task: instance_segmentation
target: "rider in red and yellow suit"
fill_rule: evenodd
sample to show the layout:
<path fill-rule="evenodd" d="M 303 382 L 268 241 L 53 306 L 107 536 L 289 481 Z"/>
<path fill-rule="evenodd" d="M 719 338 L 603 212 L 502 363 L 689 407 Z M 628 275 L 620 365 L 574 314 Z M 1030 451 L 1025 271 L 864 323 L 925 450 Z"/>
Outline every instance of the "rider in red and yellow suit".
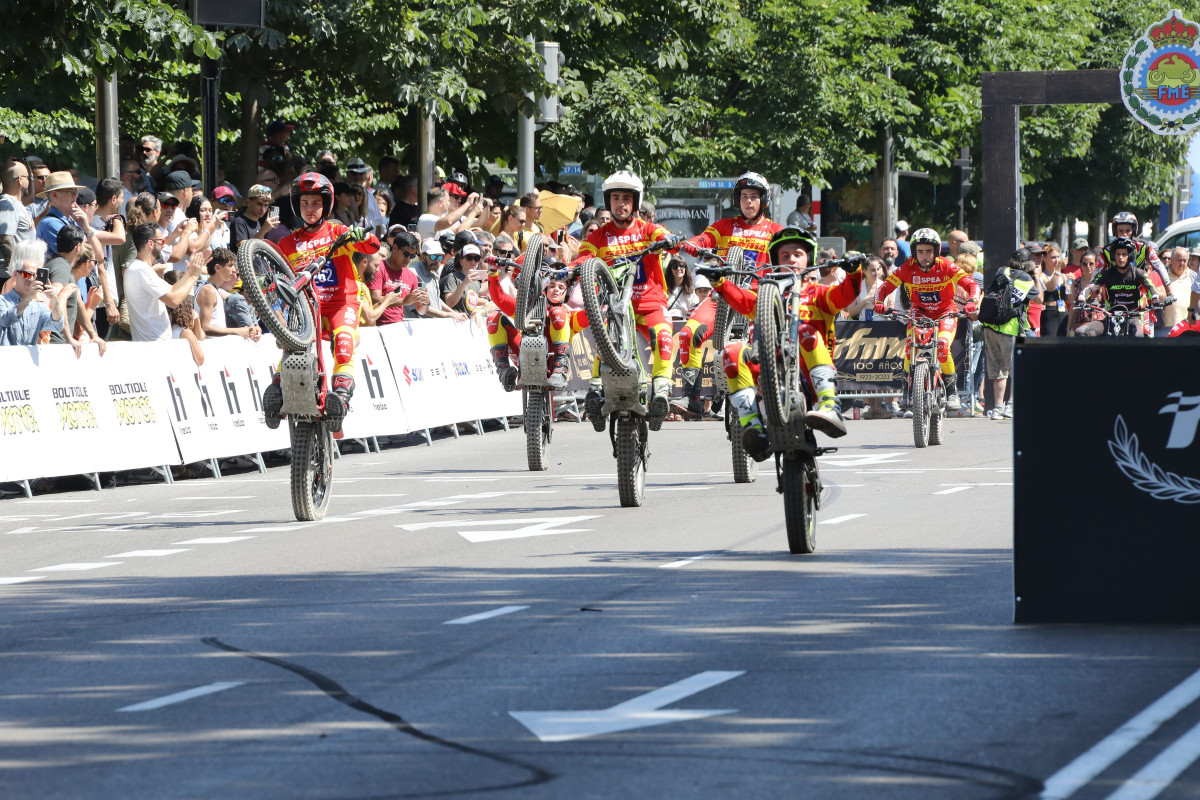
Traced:
<path fill-rule="evenodd" d="M 834 344 L 834 321 L 841 310 L 855 301 L 861 289 L 862 279 L 861 260 L 848 264 L 846 279 L 836 285 L 819 285 L 816 271 L 805 275 L 790 290 L 801 294 L 800 351 L 805 378 L 813 390 L 815 404 L 805 417 L 806 424 L 833 437 L 845 436 L 846 430 L 836 396 L 836 371 L 832 359 Z M 730 402 L 738 412 L 745 451 L 758 461 L 765 460 L 772 452 L 758 412 L 756 387 L 759 375 L 759 365 L 752 358 L 752 344 L 740 341 L 727 346 L 723 355 L 723 367 L 730 387 Z M 773 236 L 768 249 L 769 260 L 778 267 L 800 272 L 808 268 L 817 247 L 816 240 L 809 233 L 796 228 L 784 228 Z M 724 279 L 722 270 L 701 267 L 698 271 L 714 280 L 714 288 L 737 313 L 753 318 L 756 310 L 757 296 L 756 287 L 744 288 Z"/>
<path fill-rule="evenodd" d="M 636 257 L 637 272 L 633 287 L 632 302 L 637 328 L 652 344 L 652 397 L 649 405 L 647 420 L 651 430 L 658 431 L 669 410 L 669 399 L 673 378 L 674 345 L 673 326 L 667 314 L 666 276 L 659 252 Z M 610 266 L 618 257 L 643 250 L 651 243 L 674 238 L 665 227 L 638 217 L 643 189 L 641 180 L 630 173 L 622 171 L 607 178 L 602 186 L 605 206 L 613 216 L 613 220 L 592 232 L 580 245 L 575 266 L 591 258 L 599 258 Z M 599 359 L 593 363 L 592 382 L 584 404 L 596 431 L 604 431 L 602 386 L 599 379 Z"/>
<path fill-rule="evenodd" d="M 570 354 L 570 343 L 573 336 L 588 326 L 588 318 L 585 309 L 575 310 L 566 305 L 569 285 L 567 270 L 563 269 L 551 274 L 544 292 L 547 302 L 545 333 L 549 347 L 549 387 L 558 391 L 565 387 Z M 519 352 L 522 335 L 514 326 L 511 319 L 515 313 L 516 299 L 502 284 L 499 272 L 493 264 L 489 270 L 489 296 L 498 308 L 487 317 L 489 343 L 499 378 L 506 391 L 513 391 L 517 385 L 518 372 L 515 363 L 519 363 Z M 518 263 L 524 259 L 523 255 L 518 258 Z"/>
<path fill-rule="evenodd" d="M 296 180 L 290 199 L 302 227 L 281 240 L 278 246 L 290 265 L 298 266 L 308 262 L 346 232 L 351 232 L 350 241 L 330 256 L 323 270 L 314 277 L 313 286 L 320 303 L 322 339 L 332 341 L 335 364 L 331 379 L 331 392 L 326 395 L 325 413 L 335 431 L 340 429 L 340 421 L 348 411 L 354 388 L 354 355 L 359 315 L 358 276 L 351 255 L 354 251 L 370 254 L 378 251 L 381 243 L 373 234 L 326 220 L 333 206 L 333 187 L 327 178 L 317 173 L 305 173 Z M 269 427 L 278 427 L 282 396 L 277 372 L 275 380 L 264 393 L 264 415 Z"/>
<path fill-rule="evenodd" d="M 974 280 L 948 258 L 939 256 L 941 243 L 940 236 L 932 229 L 924 228 L 915 232 L 910 240 L 913 255 L 899 266 L 884 282 L 875 302 L 875 314 L 886 314 L 884 299 L 901 286 L 906 286 L 911 300 L 913 314 L 932 319 L 957 309 L 954 299 L 956 285 L 967 293 L 968 301 L 963 310 L 968 314 L 973 313 L 980 291 Z M 957 393 L 955 366 L 949 350 L 957 328 L 957 318 L 947 318 L 938 322 L 938 358 L 946 389 L 946 408 L 952 410 L 961 407 Z M 904 369 L 908 373 L 911 357 L 911 338 L 904 355 Z M 911 322 L 905 336 L 911 336 Z M 903 407 L 907 402 L 907 393 L 901 402 Z"/>

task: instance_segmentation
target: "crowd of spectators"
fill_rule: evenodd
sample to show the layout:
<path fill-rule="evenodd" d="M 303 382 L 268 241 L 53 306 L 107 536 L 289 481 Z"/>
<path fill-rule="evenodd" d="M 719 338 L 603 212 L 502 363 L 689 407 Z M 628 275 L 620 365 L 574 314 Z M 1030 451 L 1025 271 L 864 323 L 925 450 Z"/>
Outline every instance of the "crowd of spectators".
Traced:
<path fill-rule="evenodd" d="M 289 149 L 291 125 L 279 119 L 268 126 L 254 180 L 239 188 L 218 172 L 218 185 L 204 194 L 195 147 L 178 141 L 164 154 L 164 141 L 152 135 L 122 138 L 118 176 L 95 179 L 71 169 L 52 170 L 38 158 L 9 159 L 0 176 L 0 344 L 69 343 L 76 349 L 117 339 L 140 341 L 180 338 L 188 340 L 198 361 L 203 355 L 197 343 L 208 336 L 239 336 L 256 340 L 263 333 L 241 290 L 235 255 L 241 243 L 254 238 L 278 242 L 298 224 L 289 197 L 293 180 L 305 171 L 319 171 L 335 185 L 334 219 L 375 232 L 385 242 L 377 254 L 356 257 L 360 280 L 360 325 L 387 325 L 414 318 L 450 318 L 481 323 L 496 306 L 490 300 L 485 262 L 489 255 L 515 259 L 533 233 L 547 234 L 547 260 L 571 263 L 583 238 L 610 219 L 608 212 L 574 188 L 552 183 L 516 198 L 498 175 L 476 191 L 466 174 L 455 170 L 425 187 L 394 158 L 384 157 L 376 169 L 357 156 L 343 161 L 326 149 L 311 161 Z M 1100 253 L 1080 237 L 1063 253 L 1052 243 L 1029 242 L 1010 265 L 1028 275 L 1031 282 L 1016 336 L 1067 336 L 1088 319 L 1075 306 L 1080 291 L 1090 280 Z M 908 224 L 902 221 L 869 257 L 859 298 L 843 312 L 844 319 L 871 322 L 882 281 L 909 256 Z M 1200 248 L 1162 253 L 1172 279 L 1164 288 L 1178 300 L 1156 320 L 1154 334 L 1162 335 L 1195 311 L 1200 294 Z M 970 329 L 972 384 L 963 390 L 982 412 L 984 375 L 993 382 L 994 416 L 1012 417 L 1011 404 L 1002 404 L 1009 367 L 977 320 Z M 667 261 L 668 305 L 672 318 L 686 320 L 712 291 L 681 256 Z M 981 248 L 960 230 L 946 235 L 947 256 L 983 285 Z M 802 199 L 788 221 L 811 230 L 810 208 Z M 845 278 L 841 269 L 824 267 L 812 279 L 829 285 Z M 555 225 L 548 231 L 542 222 L 549 198 L 557 199 Z M 903 291 L 887 296 L 887 307 L 908 304 Z M 653 221 L 654 205 L 644 201 L 639 215 Z M 501 284 L 512 290 L 508 269 L 501 269 Z M 889 413 L 879 401 L 870 403 L 874 414 Z M 567 303 L 582 306 L 577 286 Z M 427 210 L 419 211 L 423 191 Z"/>

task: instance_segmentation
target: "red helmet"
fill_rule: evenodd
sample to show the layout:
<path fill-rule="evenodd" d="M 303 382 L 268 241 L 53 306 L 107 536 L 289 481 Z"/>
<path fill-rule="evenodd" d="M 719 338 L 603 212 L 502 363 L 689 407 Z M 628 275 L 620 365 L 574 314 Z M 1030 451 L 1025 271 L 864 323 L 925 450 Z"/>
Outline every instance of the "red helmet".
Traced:
<path fill-rule="evenodd" d="M 329 179 L 317 172 L 306 172 L 298 177 L 293 183 L 290 198 L 292 208 L 297 218 L 302 220 L 300 209 L 300 198 L 307 194 L 319 194 L 322 199 L 323 212 L 322 219 L 328 217 L 332 211 L 334 199 L 334 191 L 333 186 Z"/>

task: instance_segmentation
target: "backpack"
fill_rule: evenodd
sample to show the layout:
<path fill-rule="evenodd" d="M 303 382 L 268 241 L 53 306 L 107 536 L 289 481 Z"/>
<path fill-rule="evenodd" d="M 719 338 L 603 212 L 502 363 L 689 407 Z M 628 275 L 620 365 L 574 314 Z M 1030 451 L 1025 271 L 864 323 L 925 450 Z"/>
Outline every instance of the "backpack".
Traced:
<path fill-rule="evenodd" d="M 1017 317 L 1019 312 L 1014 308 L 1012 299 L 1013 289 L 1013 284 L 1005 269 L 1001 269 L 995 275 L 986 290 L 979 304 L 978 315 L 979 321 L 991 325 L 1002 325 Z"/>

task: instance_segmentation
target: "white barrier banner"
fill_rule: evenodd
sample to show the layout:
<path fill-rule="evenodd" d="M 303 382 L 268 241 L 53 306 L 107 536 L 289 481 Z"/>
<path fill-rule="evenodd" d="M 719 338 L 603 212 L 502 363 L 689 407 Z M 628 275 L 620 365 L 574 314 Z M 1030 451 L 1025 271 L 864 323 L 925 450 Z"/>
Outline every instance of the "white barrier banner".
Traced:
<path fill-rule="evenodd" d="M 491 358 L 486 331 L 472 323 L 462 323 L 446 319 L 403 321 L 379 328 L 395 375 L 395 380 L 411 431 L 460 422 L 521 414 L 521 396 L 519 392 L 506 393 L 498 381 Z"/>
<path fill-rule="evenodd" d="M 78 359 L 69 345 L 45 345 L 38 347 L 0 347 L 0 374 L 5 376 L 0 394 L 0 441 L 4 456 L 0 461 L 0 480 L 13 480 L 119 470 L 179 463 L 179 453 L 162 405 L 166 400 L 166 391 L 150 384 L 144 349 L 113 344 L 102 358 L 94 346 L 86 346 Z"/>
<path fill-rule="evenodd" d="M 359 341 L 355 349 L 355 390 L 349 412 L 343 423 L 343 438 L 363 438 L 379 435 L 392 435 L 406 433 L 411 430 L 388 355 L 381 336 L 381 329 L 376 327 L 359 327 Z M 327 375 L 332 375 L 332 363 L 326 361 Z M 326 357 L 329 357 L 329 345 L 324 343 Z"/>
<path fill-rule="evenodd" d="M 205 357 L 203 366 L 195 364 L 186 341 L 161 342 L 154 347 L 153 367 L 158 380 L 168 387 L 168 413 L 184 463 L 286 448 L 290 443 L 285 425 L 274 431 L 266 428 L 261 409 L 261 393 L 271 378 L 271 369 L 278 360 L 280 352 L 270 340 L 255 342 L 232 336 L 207 339 L 201 344 Z"/>

